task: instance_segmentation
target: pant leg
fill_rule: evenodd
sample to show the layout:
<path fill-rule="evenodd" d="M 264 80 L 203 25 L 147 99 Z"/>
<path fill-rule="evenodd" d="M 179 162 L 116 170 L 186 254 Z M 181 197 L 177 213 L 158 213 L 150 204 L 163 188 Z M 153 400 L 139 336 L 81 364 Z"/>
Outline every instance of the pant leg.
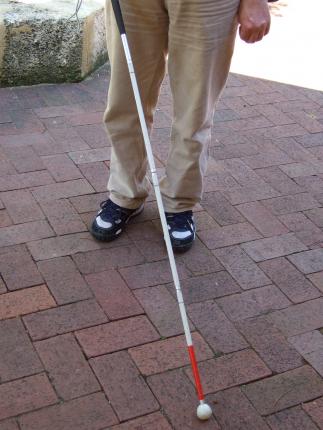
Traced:
<path fill-rule="evenodd" d="M 127 65 L 124 54 L 122 45 L 112 9 L 111 2 L 107 0 L 106 5 L 106 13 L 108 52 L 111 66 L 111 74 L 107 106 L 104 119 L 112 145 L 112 149 L 108 190 L 112 201 L 119 205 L 130 209 L 137 208 L 145 199 L 149 193 L 150 185 L 146 176 L 147 162 L 144 144 Z M 164 8 L 164 0 L 122 0 L 121 5 L 129 44 L 133 60 L 148 128 L 152 126 L 154 112 L 158 97 L 160 86 L 164 77 L 168 38 L 168 17 L 167 12 Z"/>
<path fill-rule="evenodd" d="M 211 139 L 211 129 L 215 105 L 226 83 L 233 51 L 237 25 L 237 12 L 240 0 L 168 0 L 167 3 L 170 20 L 168 70 L 174 102 L 174 118 L 171 137 L 171 147 L 166 166 L 166 175 L 161 181 L 161 189 L 166 210 L 170 212 L 178 212 L 191 209 L 201 200 L 203 185 L 203 177 L 206 167 L 208 145 Z"/>

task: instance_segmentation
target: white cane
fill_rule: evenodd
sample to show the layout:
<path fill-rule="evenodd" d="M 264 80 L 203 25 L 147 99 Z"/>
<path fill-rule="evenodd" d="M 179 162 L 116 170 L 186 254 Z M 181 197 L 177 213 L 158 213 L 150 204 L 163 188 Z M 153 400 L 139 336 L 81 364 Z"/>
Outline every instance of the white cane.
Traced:
<path fill-rule="evenodd" d="M 174 283 L 183 326 L 187 345 L 198 398 L 200 403 L 197 409 L 197 415 L 200 420 L 208 420 L 212 414 L 211 408 L 205 401 L 193 344 L 186 311 L 182 293 L 173 251 L 170 238 L 164 209 L 154 160 L 141 100 L 130 51 L 127 39 L 125 27 L 121 10 L 119 0 L 111 0 L 116 20 L 120 33 L 128 67 L 142 131 L 151 175 L 156 197 L 160 217 L 170 265 Z"/>

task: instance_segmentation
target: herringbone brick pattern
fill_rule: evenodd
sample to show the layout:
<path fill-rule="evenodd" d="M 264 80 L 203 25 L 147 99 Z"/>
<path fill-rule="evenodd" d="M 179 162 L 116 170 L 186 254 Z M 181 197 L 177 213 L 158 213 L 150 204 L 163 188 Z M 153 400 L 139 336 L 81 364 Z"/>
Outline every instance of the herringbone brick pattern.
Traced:
<path fill-rule="evenodd" d="M 95 242 L 88 232 L 88 227 L 100 201 L 104 199 L 109 170 L 110 144 L 101 125 L 108 84 L 108 71 L 104 68 L 83 83 L 45 86 L 22 89 L 0 88 L 0 430 L 183 430 L 187 429 L 258 430 L 323 430 L 323 93 L 232 74 L 215 115 L 204 199 L 194 212 L 198 225 L 198 238 L 192 250 L 177 260 L 205 390 L 214 408 L 214 415 L 208 423 L 199 423 L 195 417 L 196 399 L 170 272 L 159 224 L 154 195 L 149 196 L 145 211 L 118 241 L 107 244 Z M 167 155 L 171 121 L 171 97 L 167 79 L 163 86 L 152 139 L 158 168 L 162 172 Z"/>

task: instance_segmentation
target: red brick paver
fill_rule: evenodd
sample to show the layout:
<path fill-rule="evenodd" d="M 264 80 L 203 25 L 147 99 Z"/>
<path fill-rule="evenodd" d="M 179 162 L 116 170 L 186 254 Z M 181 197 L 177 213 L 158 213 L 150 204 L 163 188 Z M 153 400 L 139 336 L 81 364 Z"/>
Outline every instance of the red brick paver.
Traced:
<path fill-rule="evenodd" d="M 287 307 L 290 303 L 277 287 L 270 285 L 253 290 L 246 291 L 240 294 L 233 295 L 217 300 L 217 302 L 229 318 L 234 321 L 242 320 L 275 310 L 276 309 L 281 309 Z"/>
<path fill-rule="evenodd" d="M 19 430 L 18 425 L 14 420 L 5 420 L 0 423 L 0 430 Z"/>
<path fill-rule="evenodd" d="M 186 304 L 196 303 L 229 295 L 241 291 L 238 284 L 235 281 L 226 271 L 219 271 L 219 272 L 201 276 L 197 276 L 193 278 L 189 278 L 182 281 L 181 284 L 182 289 L 185 295 L 185 300 Z M 176 291 L 173 284 L 169 284 L 169 290 L 175 297 Z"/>
<path fill-rule="evenodd" d="M 247 253 L 254 261 L 258 262 L 274 258 L 291 254 L 305 250 L 306 248 L 304 244 L 300 242 L 298 238 L 292 233 L 287 233 L 289 234 L 278 236 L 274 236 L 270 238 L 261 239 L 241 245 Z"/>
<path fill-rule="evenodd" d="M 286 335 L 291 336 L 323 327 L 323 298 L 316 299 L 281 310 L 269 314 L 269 318 L 282 333 Z"/>
<path fill-rule="evenodd" d="M 127 352 L 122 351 L 100 357 L 91 359 L 90 363 L 120 420 L 124 421 L 135 417 L 153 412 L 159 409 L 158 403 Z"/>
<path fill-rule="evenodd" d="M 1 341 L 0 346 L 0 374 L 1 382 L 5 382 L 41 372 L 43 369 L 40 359 L 35 350 L 21 321 L 17 318 L 3 321 L 0 322 L 0 337 Z M 20 360 L 22 356 L 24 360 Z"/>
<path fill-rule="evenodd" d="M 320 272 L 319 272 L 308 275 L 308 279 L 322 292 L 323 292 L 323 271 L 322 271 Z"/>
<path fill-rule="evenodd" d="M 227 388 L 247 383 L 271 375 L 271 371 L 253 350 L 247 349 L 204 362 L 200 365 L 201 373 L 201 377 L 204 382 L 205 392 L 210 393 L 220 391 Z M 187 372 L 192 381 L 192 377 L 190 368 Z"/>
<path fill-rule="evenodd" d="M 6 319 L 39 311 L 45 309 L 57 306 L 54 300 L 50 294 L 46 286 L 42 285 L 43 286 L 38 286 L 21 290 L 19 291 L 9 292 L 1 296 L 0 309 L 0 320 Z"/>
<path fill-rule="evenodd" d="M 155 412 L 157 413 L 150 414 L 127 422 L 113 427 L 112 426 L 111 430 L 137 430 L 138 428 L 142 430 L 171 430 L 172 428 L 167 420 L 160 412 Z M 104 430 L 110 430 L 109 428 Z"/>
<path fill-rule="evenodd" d="M 49 376 L 52 383 L 60 397 L 67 400 L 100 390 L 100 387 L 78 345 L 74 337 L 70 334 L 55 337 L 35 343 L 36 349 Z"/>
<path fill-rule="evenodd" d="M 309 403 L 303 405 L 304 410 L 309 414 L 312 419 L 317 425 L 319 429 L 323 429 L 323 397 L 320 398 Z"/>
<path fill-rule="evenodd" d="M 107 318 L 97 303 L 92 300 L 87 300 L 43 311 L 25 316 L 24 320 L 31 337 L 36 340 L 42 339 L 74 330 L 92 326 L 105 322 Z"/>
<path fill-rule="evenodd" d="M 93 292 L 97 301 L 107 315 L 111 320 L 116 319 L 124 318 L 144 313 L 143 309 L 135 298 L 132 292 L 123 280 L 119 273 L 114 270 L 109 270 L 111 271 L 102 272 L 95 274 L 87 275 L 85 279 Z"/>
<path fill-rule="evenodd" d="M 19 244 L 21 244 L 32 241 L 36 241 L 40 239 L 48 238 L 54 235 L 53 231 L 47 221 L 43 220 L 39 221 L 35 221 L 1 228 L 0 235 L 0 243 L 4 246 L 9 246 Z"/>
<path fill-rule="evenodd" d="M 148 319 L 144 316 L 138 316 L 94 327 L 76 332 L 76 336 L 87 356 L 90 357 L 120 350 L 160 339 L 158 334 Z"/>
<path fill-rule="evenodd" d="M 320 92 L 238 75 L 231 75 L 215 115 L 202 201 L 194 210 L 197 226 L 197 241 L 189 252 L 176 257 L 203 384 L 214 413 L 210 421 L 201 424 L 196 417 L 197 401 L 173 283 L 160 226 L 154 193 L 149 194 L 144 212 L 129 227 L 118 241 L 103 243 L 94 240 L 88 230 L 100 203 L 106 199 L 106 184 L 109 176 L 111 145 L 102 123 L 109 77 L 106 66 L 81 83 L 8 89 L 0 88 L 0 430 L 257 430 L 323 430 L 323 160 L 323 98 Z M 167 78 L 162 88 L 152 139 L 158 172 L 163 173 L 169 147 L 172 105 L 169 83 Z"/>
<path fill-rule="evenodd" d="M 272 430 L 292 430 L 296 429 L 309 430 L 316 430 L 318 428 L 307 414 L 298 406 L 298 407 L 287 409 L 270 416 L 267 418 L 267 422 Z"/>
<path fill-rule="evenodd" d="M 184 336 L 179 336 L 133 348 L 129 350 L 131 356 L 143 375 L 150 375 L 179 367 L 182 367 L 189 364 L 189 357 L 186 350 L 185 340 Z M 196 357 L 197 361 L 205 360 L 213 357 L 213 353 L 205 342 L 198 333 L 193 333 L 192 335 L 196 350 Z"/>
<path fill-rule="evenodd" d="M 323 392 L 323 382 L 321 377 L 309 366 L 305 366 L 268 378 L 262 381 L 255 382 L 243 388 L 243 390 L 256 409 L 262 414 L 270 414 L 281 410 L 321 396 Z"/>
<path fill-rule="evenodd" d="M 214 350 L 215 352 L 220 353 L 224 352 L 227 353 L 239 350 L 247 347 L 248 346 L 245 340 L 221 310 L 215 302 L 211 301 L 196 303 L 188 306 L 188 313 L 190 318 L 201 333 L 204 338 Z"/>
<path fill-rule="evenodd" d="M 168 337 L 183 333 L 183 330 L 180 317 L 177 311 L 177 306 L 176 300 L 164 285 L 159 286 L 134 290 L 134 294 L 144 309 L 147 315 L 162 337 Z"/>
<path fill-rule="evenodd" d="M 215 407 L 214 409 L 216 417 L 223 429 L 232 430 L 240 429 L 241 430 L 270 430 L 263 419 L 244 395 L 239 388 L 233 387 L 210 397 L 215 403 Z"/>
<path fill-rule="evenodd" d="M 6 285 L 9 290 L 16 290 L 43 283 L 43 279 L 24 244 L 16 246 L 0 248 L 0 270 L 3 279 Z"/>
<path fill-rule="evenodd" d="M 0 196 L 2 201 L 5 206 L 12 221 L 16 224 L 40 220 L 45 218 L 44 214 L 30 192 L 25 190 L 17 190 L 3 193 L 2 192 Z"/>
<path fill-rule="evenodd" d="M 188 430 L 193 428 L 197 430 L 201 429 L 214 430 L 219 430 L 220 428 L 213 418 L 205 422 L 198 421 L 195 414 L 196 406 L 196 401 L 194 401 L 194 389 L 190 382 L 182 370 L 175 370 L 151 376 L 148 379 L 149 386 L 155 394 L 159 402 L 163 408 L 166 414 L 169 418 L 174 429 L 179 430 Z"/>
<path fill-rule="evenodd" d="M 245 290 L 263 286 L 270 284 L 270 280 L 252 260 L 240 247 L 236 246 L 237 247 L 228 247 L 219 249 L 213 252 L 221 262 L 229 273 L 235 278 L 241 287 L 241 288 Z"/>
<path fill-rule="evenodd" d="M 260 316 L 255 318 L 244 320 L 236 326 L 246 339 L 273 372 L 280 373 L 300 366 L 304 363 L 301 356 L 280 332 L 265 316 Z"/>
<path fill-rule="evenodd" d="M 107 426 L 115 424 L 118 422 L 117 418 L 110 405 L 103 393 L 97 393 L 86 397 L 82 397 L 47 408 L 40 409 L 40 410 L 20 417 L 19 422 L 21 428 L 25 430 L 89 430 L 99 430 Z"/>
<path fill-rule="evenodd" d="M 56 403 L 58 399 L 46 375 L 44 374 L 37 375 L 2 384 L 0 388 L 0 420 L 26 412 Z"/>
<path fill-rule="evenodd" d="M 49 222 L 53 229 L 58 235 L 62 235 L 86 231 L 87 229 L 85 225 L 80 217 L 76 212 L 72 205 L 68 201 L 64 199 L 42 202 L 41 201 L 41 206 L 43 211 L 46 215 Z"/>
<path fill-rule="evenodd" d="M 320 296 L 320 292 L 305 278 L 303 274 L 296 269 L 289 261 L 283 258 L 277 258 L 261 263 L 260 266 L 262 269 L 291 301 L 295 303 L 300 303 Z"/>
<path fill-rule="evenodd" d="M 82 276 L 77 269 L 70 257 L 62 257 L 41 261 L 38 264 L 38 268 L 45 280 L 49 288 L 57 303 L 60 305 L 90 298 L 93 296 L 90 290 Z"/>

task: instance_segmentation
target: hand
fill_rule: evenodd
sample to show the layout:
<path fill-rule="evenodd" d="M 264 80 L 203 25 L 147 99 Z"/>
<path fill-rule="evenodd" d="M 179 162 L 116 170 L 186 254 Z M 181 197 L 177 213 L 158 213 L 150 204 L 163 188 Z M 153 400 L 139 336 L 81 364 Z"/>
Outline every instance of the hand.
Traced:
<path fill-rule="evenodd" d="M 253 43 L 261 40 L 264 36 L 268 34 L 270 27 L 270 15 L 267 0 L 241 0 L 238 14 L 239 30 L 240 38 L 244 41 L 248 43 Z"/>

